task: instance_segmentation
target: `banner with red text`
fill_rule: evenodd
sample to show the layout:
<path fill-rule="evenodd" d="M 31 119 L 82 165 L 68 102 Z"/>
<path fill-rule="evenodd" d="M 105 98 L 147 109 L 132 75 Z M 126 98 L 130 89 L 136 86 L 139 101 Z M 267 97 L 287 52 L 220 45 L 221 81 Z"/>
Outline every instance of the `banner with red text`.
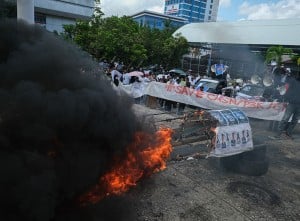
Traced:
<path fill-rule="evenodd" d="M 285 109 L 284 103 L 274 102 L 262 102 L 253 100 L 241 99 L 237 99 L 217 94 L 214 94 L 181 86 L 174 86 L 174 85 L 157 82 L 151 82 L 143 85 L 140 90 L 144 90 L 138 94 L 144 94 L 164 99 L 186 104 L 191 105 L 205 109 L 214 110 L 226 109 L 231 108 L 238 108 L 245 113 L 248 117 L 267 120 L 275 120 L 280 121 L 284 113 Z M 132 95 L 131 86 L 121 86 L 128 94 Z"/>

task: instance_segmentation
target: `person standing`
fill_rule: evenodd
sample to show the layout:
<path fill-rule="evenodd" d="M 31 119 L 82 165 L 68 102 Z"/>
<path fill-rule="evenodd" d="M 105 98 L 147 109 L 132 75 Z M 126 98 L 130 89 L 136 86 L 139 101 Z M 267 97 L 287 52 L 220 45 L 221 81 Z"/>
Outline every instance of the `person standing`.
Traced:
<path fill-rule="evenodd" d="M 134 98 L 135 104 L 141 104 L 142 100 L 143 93 L 142 84 L 142 83 L 137 76 L 133 76 L 134 80 L 134 82 L 132 84 L 131 91 L 132 95 Z"/>
<path fill-rule="evenodd" d="M 110 67 L 110 72 L 112 81 L 116 84 L 115 81 L 117 78 L 118 82 L 119 83 L 120 78 L 121 80 L 122 74 L 118 71 L 117 71 L 115 66 L 112 64 Z"/>
<path fill-rule="evenodd" d="M 113 84 L 114 82 L 115 86 L 117 86 L 118 88 L 119 84 L 119 79 L 118 75 L 114 75 Z"/>
<path fill-rule="evenodd" d="M 128 70 L 125 70 L 123 74 L 123 82 L 122 80 L 123 85 L 129 85 L 130 81 L 130 77 L 131 78 L 128 73 Z"/>
<path fill-rule="evenodd" d="M 177 115 L 182 115 L 186 106 L 186 104 L 184 103 L 180 103 L 179 101 L 177 111 Z M 181 79 L 180 85 L 186 87 L 190 88 L 191 87 L 191 83 L 189 81 L 187 77 L 184 81 L 184 78 L 182 81 Z"/>
<path fill-rule="evenodd" d="M 274 89 L 272 97 L 273 99 L 277 99 L 278 101 L 283 102 L 283 98 L 284 98 L 280 93 L 278 89 L 284 85 L 285 85 L 287 78 L 288 73 L 283 64 L 277 67 L 273 70 L 274 80 Z"/>
<path fill-rule="evenodd" d="M 287 102 L 287 106 L 284 114 L 280 122 L 279 121 L 278 132 L 275 137 L 275 138 L 288 139 L 293 139 L 292 134 L 294 129 L 297 124 L 300 117 L 300 79 L 298 75 L 297 78 L 292 77 L 288 77 L 286 81 L 288 86 L 287 90 L 284 96 L 285 98 L 285 102 Z"/>

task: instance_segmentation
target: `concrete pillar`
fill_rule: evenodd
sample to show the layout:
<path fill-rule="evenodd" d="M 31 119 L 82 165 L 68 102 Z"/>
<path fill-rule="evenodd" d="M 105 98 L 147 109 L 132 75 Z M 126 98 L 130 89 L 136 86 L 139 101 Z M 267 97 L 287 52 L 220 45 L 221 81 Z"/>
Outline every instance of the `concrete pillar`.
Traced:
<path fill-rule="evenodd" d="M 28 23 L 30 24 L 34 24 L 34 0 L 17 0 L 17 18 L 20 19 L 24 20 Z"/>

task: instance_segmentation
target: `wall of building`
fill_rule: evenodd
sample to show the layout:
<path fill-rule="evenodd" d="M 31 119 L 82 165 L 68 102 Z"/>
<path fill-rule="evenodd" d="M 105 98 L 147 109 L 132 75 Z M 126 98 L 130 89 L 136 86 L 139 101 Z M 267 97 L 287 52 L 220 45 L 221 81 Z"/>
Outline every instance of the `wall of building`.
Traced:
<path fill-rule="evenodd" d="M 165 21 L 171 21 L 171 26 L 176 27 L 180 27 L 186 24 L 187 24 L 187 20 L 180 18 L 169 16 L 155 12 L 153 12 L 145 10 L 146 11 L 143 11 L 131 16 L 132 19 L 140 25 L 143 26 L 148 26 L 151 28 L 156 28 L 161 30 L 165 28 Z"/>
<path fill-rule="evenodd" d="M 216 21 L 217 17 L 218 10 L 219 4 L 219 0 L 166 0 L 165 3 L 164 10 L 164 14 L 180 17 L 184 18 L 189 20 L 189 22 L 199 22 Z"/>
<path fill-rule="evenodd" d="M 160 30 L 163 30 L 165 27 L 164 22 L 165 24 L 165 19 L 157 18 L 150 16 L 140 16 L 142 17 L 133 18 L 133 20 L 137 22 L 139 25 L 144 26 L 149 26 L 151 28 L 156 28 Z M 174 21 L 171 21 L 171 25 L 174 27 L 180 27 L 186 23 Z"/>
<path fill-rule="evenodd" d="M 205 17 L 204 21 L 214 21 L 214 23 L 217 19 L 218 10 L 219 6 L 219 0 L 207 0 L 206 9 Z"/>
<path fill-rule="evenodd" d="M 93 15 L 94 7 L 94 0 L 35 0 L 34 3 L 35 6 L 36 22 L 44 26 L 47 30 L 52 31 L 62 32 L 63 30 L 62 24 L 74 24 L 77 19 L 85 19 L 89 18 Z M 43 21 L 43 16 L 46 23 L 40 23 L 39 20 Z M 42 19 L 37 18 L 37 14 Z"/>
<path fill-rule="evenodd" d="M 75 24 L 75 21 L 71 19 L 67 18 L 60 17 L 48 15 L 46 19 L 46 29 L 51 32 L 56 31 L 60 33 L 64 31 L 63 26 L 62 24 L 66 25 L 67 24 Z"/>
<path fill-rule="evenodd" d="M 65 17 L 78 18 L 85 18 L 90 17 L 93 13 L 94 5 L 94 1 L 92 0 L 81 0 L 83 1 L 77 0 L 35 0 L 35 11 L 40 12 L 42 12 L 50 14 L 57 15 Z"/>

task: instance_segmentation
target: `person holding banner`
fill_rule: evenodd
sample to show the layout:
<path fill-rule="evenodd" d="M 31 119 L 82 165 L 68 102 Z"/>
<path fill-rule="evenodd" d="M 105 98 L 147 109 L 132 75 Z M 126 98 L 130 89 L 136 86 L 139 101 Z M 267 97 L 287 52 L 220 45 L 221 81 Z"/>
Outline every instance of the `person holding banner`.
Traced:
<path fill-rule="evenodd" d="M 186 106 L 186 104 L 185 103 L 181 103 L 179 102 L 178 104 L 177 115 L 182 115 Z M 190 83 L 188 78 L 184 79 L 183 77 L 180 83 L 180 85 L 186 87 L 190 88 L 191 87 L 191 83 Z"/>

